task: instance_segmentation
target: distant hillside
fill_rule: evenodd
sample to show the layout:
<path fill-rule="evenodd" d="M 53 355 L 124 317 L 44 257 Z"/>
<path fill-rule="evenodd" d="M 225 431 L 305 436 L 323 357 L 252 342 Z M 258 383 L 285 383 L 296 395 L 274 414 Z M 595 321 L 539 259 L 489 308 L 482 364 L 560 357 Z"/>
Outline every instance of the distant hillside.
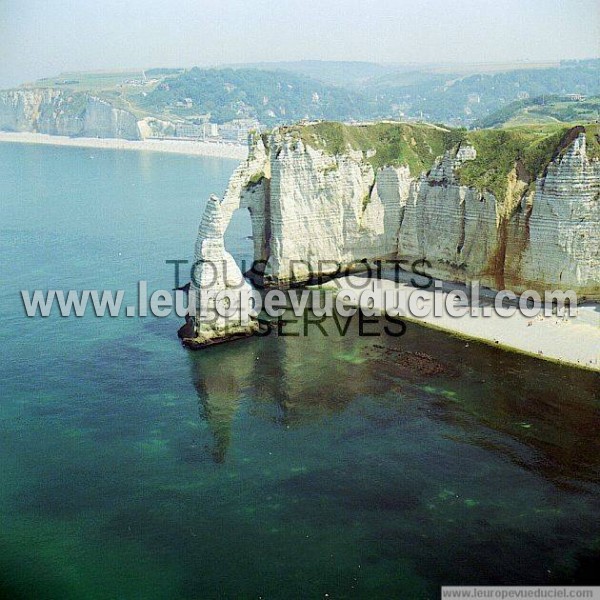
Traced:
<path fill-rule="evenodd" d="M 305 60 L 298 61 L 265 62 L 231 65 L 232 68 L 256 69 L 268 71 L 284 71 L 311 78 L 330 85 L 347 86 L 359 85 L 369 80 L 397 70 L 395 67 L 368 62 L 352 61 L 335 61 Z"/>
<path fill-rule="evenodd" d="M 413 81 L 408 80 L 409 74 L 387 75 L 368 83 L 363 91 L 377 96 L 380 102 L 388 102 L 408 117 L 459 125 L 468 125 L 488 115 L 521 98 L 526 99 L 545 95 L 578 93 L 588 96 L 600 94 L 600 59 L 583 61 L 567 61 L 558 67 L 542 69 L 523 69 L 491 74 L 477 74 L 464 77 L 455 77 L 449 74 L 413 72 Z"/>
<path fill-rule="evenodd" d="M 358 120 L 386 115 L 386 105 L 368 99 L 364 94 L 335 86 L 331 86 L 307 77 L 282 71 L 266 71 L 255 69 L 206 69 L 194 68 L 173 77 L 168 77 L 150 92 L 130 96 L 130 101 L 143 109 L 153 113 L 172 114 L 183 117 L 210 113 L 212 122 L 220 123 L 238 118 L 256 118 L 265 125 L 296 122 L 301 119 Z"/>
<path fill-rule="evenodd" d="M 573 100 L 563 96 L 551 95 L 515 101 L 502 109 L 476 122 L 475 126 L 482 128 L 519 125 L 520 124 L 538 124 L 554 122 L 572 123 L 579 122 L 591 122 L 597 120 L 600 116 L 600 96 L 593 96 L 579 100 Z"/>

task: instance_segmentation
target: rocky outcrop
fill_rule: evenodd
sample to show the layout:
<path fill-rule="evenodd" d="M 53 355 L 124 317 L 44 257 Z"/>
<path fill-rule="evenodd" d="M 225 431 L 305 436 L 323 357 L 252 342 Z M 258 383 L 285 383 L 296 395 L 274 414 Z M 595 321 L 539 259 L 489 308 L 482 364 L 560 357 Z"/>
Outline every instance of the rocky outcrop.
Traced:
<path fill-rule="evenodd" d="M 492 289 L 509 289 L 518 294 L 530 289 L 542 293 L 548 290 L 574 290 L 582 298 L 600 298 L 600 161 L 589 159 L 586 153 L 586 135 L 582 132 L 564 152 L 557 156 L 531 186 L 520 180 L 516 169 L 509 173 L 508 193 L 517 200 L 512 207 L 508 197 L 502 203 L 491 193 L 460 184 L 459 169 L 465 158 L 458 153 L 454 159 L 449 153 L 417 182 L 409 200 L 398 238 L 398 254 L 409 260 L 427 260 L 430 274 L 441 279 L 464 282 L 476 279 Z"/>
<path fill-rule="evenodd" d="M 600 299 L 600 161 L 586 150 L 586 133 L 581 127 L 565 134 L 533 141 L 527 149 L 514 148 L 517 158 L 508 165 L 505 180 L 498 177 L 498 164 L 482 165 L 477 150 L 467 138 L 456 144 L 453 137 L 428 169 L 415 173 L 405 164 L 382 164 L 374 160 L 377 149 L 346 148 L 346 152 L 328 152 L 325 141 L 312 145 L 294 130 L 276 130 L 270 135 L 251 139 L 249 158 L 238 167 L 222 200 L 210 199 L 201 225 L 196 250 L 197 260 L 222 260 L 224 265 L 233 262 L 223 246 L 223 234 L 234 210 L 245 207 L 251 212 L 256 266 L 253 273 L 255 281 L 265 286 L 285 286 L 305 283 L 315 276 L 335 274 L 339 269 L 357 268 L 361 262 L 389 258 L 403 261 L 407 265 L 419 260 L 432 277 L 461 282 L 476 280 L 493 289 L 509 289 L 517 293 L 527 291 L 574 290 L 580 298 Z M 466 168 L 474 165 L 477 176 L 485 182 L 490 170 L 494 190 L 504 190 L 500 199 L 486 186 L 467 185 Z M 215 289 L 223 289 L 229 285 L 222 277 Z M 238 285 L 241 274 L 231 267 Z M 408 136 L 411 148 L 415 146 L 415 137 Z M 531 163 L 540 171 L 531 174 Z M 546 163 L 539 147 L 549 156 Z"/>
<path fill-rule="evenodd" d="M 160 138 L 163 137 L 173 137 L 176 133 L 176 123 L 162 119 L 159 119 L 155 117 L 146 117 L 138 121 L 138 125 L 140 133 L 143 138 L 156 137 Z"/>
<path fill-rule="evenodd" d="M 600 160 L 590 160 L 586 151 L 586 135 L 582 133 L 569 147 L 565 154 L 550 164 L 544 177 L 538 179 L 534 193 L 531 198 L 523 198 L 518 214 L 511 220 L 512 237 L 507 240 L 507 259 L 505 265 L 504 285 L 519 292 L 525 288 L 536 289 L 574 289 L 581 297 L 600 298 Z"/>
<path fill-rule="evenodd" d="M 346 152 L 333 154 L 309 144 L 294 131 L 277 130 L 268 137 L 256 137 L 251 143 L 250 157 L 233 176 L 222 204 L 226 222 L 236 208 L 247 208 L 251 211 L 256 261 L 262 261 L 260 283 L 279 286 L 306 282 L 315 275 L 332 274 L 339 268 L 353 268 L 363 260 L 398 258 L 406 262 L 427 261 L 429 274 L 446 280 L 465 281 L 476 279 L 494 289 L 509 288 L 518 293 L 528 289 L 573 289 L 583 297 L 600 297 L 600 162 L 587 156 L 585 131 L 570 130 L 565 147 L 549 148 L 555 155 L 536 177 L 528 177 L 518 160 L 507 176 L 505 197 L 498 199 L 490 190 L 462 183 L 462 167 L 477 159 L 477 150 L 466 140 L 449 148 L 428 169 L 414 175 L 406 165 L 373 166 L 374 151 L 347 148 Z"/>
<path fill-rule="evenodd" d="M 262 140 L 258 138 L 251 148 L 247 159 L 239 166 L 231 177 L 227 191 L 222 199 L 213 196 L 208 200 L 198 233 L 196 244 L 193 274 L 189 289 L 190 313 L 186 319 L 186 323 L 178 332 L 185 346 L 195 349 L 229 339 L 250 335 L 258 330 L 258 322 L 248 314 L 250 287 L 233 258 L 224 248 L 224 234 L 235 210 L 246 207 L 251 213 L 253 230 L 259 235 L 254 241 L 256 255 L 263 256 L 265 241 L 267 195 L 265 193 L 265 183 L 269 177 L 267 154 Z M 218 293 L 230 294 L 231 315 L 223 317 L 217 308 Z"/>
<path fill-rule="evenodd" d="M 257 321 L 248 314 L 251 287 L 245 280 L 233 257 L 224 249 L 224 233 L 227 222 L 227 209 L 222 207 L 223 201 L 212 195 L 207 204 L 200 226 L 195 252 L 193 275 L 189 290 L 190 312 L 179 334 L 184 344 L 192 348 L 198 348 L 228 339 L 250 335 L 259 329 Z"/>
<path fill-rule="evenodd" d="M 195 253 L 193 274 L 188 293 L 192 309 L 185 326 L 180 330 L 179 335 L 184 344 L 192 348 L 198 348 L 228 339 L 250 335 L 259 329 L 257 321 L 248 314 L 251 289 L 231 255 L 225 249 L 224 239 L 225 227 L 228 222 L 225 217 L 227 211 L 223 209 L 221 200 L 215 196 L 211 196 L 206 206 L 198 234 Z"/>
<path fill-rule="evenodd" d="M 115 107 L 105 100 L 87 93 L 66 91 L 51 89 L 20 89 L 0 92 L 0 130 L 37 132 L 54 135 L 132 139 L 133 140 L 141 139 L 141 133 L 135 116 L 128 111 Z"/>

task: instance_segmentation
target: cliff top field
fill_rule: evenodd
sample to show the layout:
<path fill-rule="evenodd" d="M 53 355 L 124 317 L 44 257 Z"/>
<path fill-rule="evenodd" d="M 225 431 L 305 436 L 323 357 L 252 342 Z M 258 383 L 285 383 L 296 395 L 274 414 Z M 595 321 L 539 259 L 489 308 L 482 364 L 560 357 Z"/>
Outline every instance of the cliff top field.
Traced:
<path fill-rule="evenodd" d="M 121 90 L 134 91 L 139 90 L 140 85 L 145 84 L 151 87 L 166 76 L 174 76 L 184 71 L 184 69 L 168 68 L 154 68 L 145 70 L 139 69 L 119 70 L 79 71 L 62 72 L 55 76 L 42 78 L 35 81 L 23 84 L 21 88 L 27 89 L 62 88 L 77 91 L 97 92 Z"/>
<path fill-rule="evenodd" d="M 474 147 L 478 157 L 465 163 L 459 170 L 460 181 L 467 185 L 492 192 L 500 201 L 504 200 L 508 184 L 508 176 L 518 163 L 518 178 L 528 184 L 533 183 L 537 177 L 543 174 L 551 160 L 561 153 L 580 132 L 587 133 L 587 153 L 589 158 L 600 158 L 600 127 L 597 123 L 571 127 L 563 124 L 551 124 L 471 131 L 445 128 L 433 125 L 385 122 L 361 125 L 345 125 L 340 123 L 324 122 L 307 125 L 300 125 L 282 128 L 281 132 L 297 136 L 306 144 L 332 155 L 344 153 L 350 149 L 364 152 L 375 151 L 367 160 L 376 169 L 386 166 L 407 165 L 413 177 L 430 169 L 436 158 L 466 142 Z"/>
<path fill-rule="evenodd" d="M 374 154 L 367 159 L 375 169 L 391 165 L 407 165 L 413 175 L 417 175 L 424 170 L 428 170 L 433 164 L 435 158 L 442 155 L 446 150 L 456 146 L 461 142 L 465 134 L 464 130 L 453 130 L 427 124 L 415 124 L 386 122 L 360 125 L 345 125 L 341 123 L 324 122 L 310 125 L 302 125 L 282 128 L 282 132 L 298 135 L 305 144 L 322 150 L 330 154 L 339 154 L 347 152 L 348 148 L 365 152 L 375 150 Z"/>
<path fill-rule="evenodd" d="M 586 133 L 588 158 L 600 158 L 599 124 L 591 124 L 571 127 L 559 124 L 543 125 L 525 126 L 501 129 L 488 129 L 468 132 L 467 139 L 477 150 L 477 158 L 464 164 L 460 169 L 459 174 L 461 182 L 474 187 L 491 191 L 500 200 L 504 199 L 508 183 L 508 175 L 518 163 L 517 177 L 526 183 L 533 183 L 537 177 L 542 175 L 553 158 L 562 153 L 581 131 Z"/>

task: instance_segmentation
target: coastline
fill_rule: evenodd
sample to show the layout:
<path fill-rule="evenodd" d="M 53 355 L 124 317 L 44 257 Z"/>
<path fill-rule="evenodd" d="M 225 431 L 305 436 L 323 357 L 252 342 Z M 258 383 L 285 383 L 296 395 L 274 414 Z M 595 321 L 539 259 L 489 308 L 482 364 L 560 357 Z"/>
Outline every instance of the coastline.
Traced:
<path fill-rule="evenodd" d="M 409 314 L 399 316 L 405 321 L 440 330 L 466 340 L 473 340 L 506 350 L 574 367 L 600 372 L 600 303 L 590 303 L 578 306 L 577 316 L 569 317 L 545 316 L 541 315 L 531 318 L 517 312 L 510 317 L 502 317 L 494 313 L 490 316 L 482 317 L 483 305 L 490 305 L 490 297 L 482 293 L 480 302 L 476 310 L 477 316 L 466 315 L 461 317 L 452 317 L 445 310 L 438 317 L 431 313 L 423 317 L 416 317 Z M 404 297 L 415 291 L 415 287 L 405 282 L 397 282 L 386 279 L 367 278 L 369 289 L 396 290 Z M 365 278 L 350 275 L 339 279 L 335 285 L 339 293 L 346 289 L 366 289 Z M 420 290 L 427 302 L 433 303 L 434 292 L 430 290 Z M 382 305 L 375 304 L 374 308 L 381 314 L 385 311 Z M 456 283 L 454 290 L 466 289 Z M 444 302 L 449 292 L 442 291 Z M 331 289 L 333 281 L 323 286 Z"/>
<path fill-rule="evenodd" d="M 149 139 L 137 141 L 113 138 L 75 138 L 28 132 L 6 132 L 0 131 L 0 143 L 5 142 L 88 148 L 146 151 L 222 158 L 242 160 L 247 157 L 248 149 L 245 145 L 198 141 L 181 141 L 177 140 Z"/>

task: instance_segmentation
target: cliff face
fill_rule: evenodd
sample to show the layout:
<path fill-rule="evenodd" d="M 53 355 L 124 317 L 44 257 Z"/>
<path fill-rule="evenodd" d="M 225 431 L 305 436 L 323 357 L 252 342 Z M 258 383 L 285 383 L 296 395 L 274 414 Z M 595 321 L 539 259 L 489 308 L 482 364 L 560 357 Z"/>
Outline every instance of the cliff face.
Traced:
<path fill-rule="evenodd" d="M 278 286 L 303 283 L 319 274 L 333 274 L 339 268 L 354 267 L 362 260 L 401 259 L 407 268 L 415 261 L 428 261 L 427 272 L 437 278 L 462 282 L 477 280 L 493 289 L 512 289 L 516 294 L 532 288 L 542 294 L 547 290 L 572 289 L 581 297 L 600 299 L 600 162 L 597 157 L 598 135 L 592 128 L 553 131 L 551 135 L 527 130 L 508 133 L 442 134 L 438 128 L 416 124 L 414 135 L 409 126 L 402 125 L 398 155 L 393 153 L 399 138 L 393 126 L 376 134 L 388 140 L 383 147 L 352 148 L 357 140 L 370 140 L 367 134 L 355 135 L 352 131 L 345 152 L 339 149 L 340 139 L 345 143 L 346 138 L 312 140 L 300 129 L 280 130 L 252 141 L 249 157 L 235 172 L 225 195 L 218 203 L 222 232 L 236 209 L 245 207 L 251 212 L 256 260 L 261 261 L 259 283 Z M 203 240 L 204 219 L 197 244 Z M 585 145 L 594 143 L 593 153 Z"/>
<path fill-rule="evenodd" d="M 524 248 L 522 253 L 518 253 L 518 244 L 512 244 L 514 250 L 506 263 L 505 276 L 505 286 L 520 289 L 527 285 L 532 288 L 575 289 L 579 295 L 596 298 L 600 297 L 600 160 L 590 160 L 586 148 L 586 134 L 580 134 L 564 155 L 550 164 L 546 175 L 538 180 L 531 208 L 524 203 L 518 217 L 512 220 L 513 236 L 522 235 Z M 529 222 L 526 217 L 531 209 Z"/>
<path fill-rule="evenodd" d="M 28 90 L 26 91 L 14 90 L 0 92 L 0 130 L 19 131 L 34 131 L 34 125 L 37 121 L 40 115 L 40 108 L 44 105 L 51 105 L 56 94 L 53 90 Z"/>
<path fill-rule="evenodd" d="M 193 276 L 189 288 L 190 313 L 185 324 L 179 331 L 179 336 L 186 346 L 195 349 L 227 339 L 249 335 L 258 330 L 258 322 L 247 314 L 247 295 L 251 289 L 232 256 L 225 250 L 224 235 L 234 211 L 241 208 L 249 209 L 255 234 L 254 244 L 256 256 L 265 257 L 266 234 L 268 219 L 264 217 L 267 210 L 267 196 L 264 191 L 265 175 L 269 175 L 269 165 L 264 145 L 260 139 L 250 150 L 248 157 L 236 170 L 231 178 L 225 196 L 221 199 L 213 196 L 208 200 L 200 225 L 195 247 Z M 213 294 L 230 294 L 231 316 L 222 316 L 217 309 L 215 299 L 206 296 L 209 291 Z"/>
<path fill-rule="evenodd" d="M 532 289 L 542 293 L 547 290 L 572 289 L 581 297 L 600 298 L 600 161 L 588 158 L 586 151 L 586 133 L 581 134 L 549 163 L 546 170 L 530 186 L 520 178 L 516 168 L 508 174 L 507 196 L 502 203 L 490 192 L 461 185 L 459 170 L 465 159 L 459 154 L 453 158 L 449 153 L 414 185 L 399 232 L 398 251 L 400 257 L 429 261 L 431 274 L 442 279 L 464 282 L 476 279 L 492 289 L 509 289 L 517 293 Z"/>
<path fill-rule="evenodd" d="M 26 131 L 57 135 L 133 139 L 142 139 L 136 118 L 132 113 L 112 106 L 109 102 L 85 93 L 67 93 L 60 90 L 48 89 L 24 89 L 0 92 L 0 130 L 19 131 Z"/>
<path fill-rule="evenodd" d="M 356 267 L 362 260 L 398 259 L 408 268 L 415 261 L 428 261 L 424 271 L 437 278 L 462 282 L 476 280 L 494 289 L 509 289 L 517 293 L 532 289 L 542 294 L 549 289 L 573 290 L 581 297 L 600 299 L 600 162 L 597 157 L 599 140 L 593 128 L 546 133 L 477 133 L 471 137 L 420 125 L 414 133 L 409 126 L 389 126 L 372 136 L 359 130 L 327 129 L 329 137 L 311 140 L 304 130 L 277 130 L 269 136 L 254 136 L 247 160 L 235 170 L 223 199 L 211 198 L 207 205 L 196 243 L 197 274 L 191 285 L 196 313 L 208 315 L 208 322 L 190 318 L 179 334 L 192 347 L 256 331 L 256 322 L 245 317 L 241 300 L 235 305 L 239 313 L 231 319 L 215 316 L 214 302 L 201 295 L 201 291 L 221 292 L 248 286 L 224 246 L 223 234 L 235 209 L 250 210 L 254 238 L 255 280 L 265 285 L 280 286 L 304 283 L 316 276 Z M 588 137 L 592 139 L 593 153 L 587 147 Z M 355 147 L 368 142 L 368 148 Z"/>
<path fill-rule="evenodd" d="M 217 342 L 222 339 L 248 335 L 259 329 L 256 320 L 250 317 L 245 309 L 250 288 L 233 258 L 224 248 L 224 232 L 228 222 L 227 211 L 222 208 L 221 201 L 213 195 L 208 202 L 200 225 L 198 238 L 195 249 L 194 271 L 189 290 L 189 297 L 192 307 L 185 326 L 178 333 L 186 345 L 194 348 Z M 227 299 L 231 313 L 223 314 L 217 308 L 218 294 L 228 294 Z M 209 291 L 212 297 L 206 296 Z"/>
<path fill-rule="evenodd" d="M 276 137 L 271 142 L 270 170 L 271 174 L 269 195 L 270 209 L 270 250 L 265 275 L 267 280 L 275 284 L 282 284 L 309 279 L 310 274 L 335 272 L 338 264 L 351 264 L 366 257 L 395 257 L 398 233 L 405 196 L 409 186 L 409 173 L 406 167 L 388 167 L 376 173 L 370 164 L 363 162 L 361 153 L 351 152 L 342 156 L 332 156 L 304 145 L 302 141 Z"/>

